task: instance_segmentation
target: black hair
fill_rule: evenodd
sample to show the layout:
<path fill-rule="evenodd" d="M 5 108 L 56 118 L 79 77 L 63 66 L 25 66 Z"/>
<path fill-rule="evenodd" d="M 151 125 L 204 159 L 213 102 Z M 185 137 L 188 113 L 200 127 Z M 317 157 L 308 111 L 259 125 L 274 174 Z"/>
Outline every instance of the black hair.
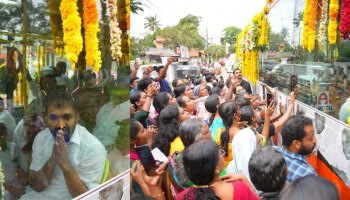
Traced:
<path fill-rule="evenodd" d="M 211 95 L 211 87 L 208 85 L 206 85 L 206 89 L 207 89 L 209 95 Z M 200 89 L 200 88 L 199 87 L 199 89 Z"/>
<path fill-rule="evenodd" d="M 206 74 L 205 77 L 206 82 L 211 82 L 209 81 L 213 78 L 211 74 Z"/>
<path fill-rule="evenodd" d="M 231 81 L 231 79 L 229 78 L 227 78 L 225 84 L 227 88 L 229 88 Z"/>
<path fill-rule="evenodd" d="M 173 88 L 174 88 L 178 86 L 177 84 L 179 80 L 183 80 L 179 78 L 175 78 L 172 82 L 172 84 Z"/>
<path fill-rule="evenodd" d="M 280 193 L 278 197 L 278 199 L 283 200 L 293 200 L 306 199 L 329 200 L 339 200 L 339 194 L 337 189 L 333 183 L 319 176 L 315 176 L 311 175 L 310 176 L 306 176 L 296 180 L 283 189 Z"/>
<path fill-rule="evenodd" d="M 155 68 L 156 73 L 157 72 L 160 72 L 161 69 L 165 67 L 162 65 L 161 65 Z"/>
<path fill-rule="evenodd" d="M 186 90 L 187 85 L 184 83 L 182 84 L 178 85 L 180 86 L 175 87 L 173 93 L 174 91 L 175 98 L 176 98 L 184 94 Z"/>
<path fill-rule="evenodd" d="M 243 93 L 239 93 L 241 94 L 236 95 L 236 100 L 235 98 L 236 104 L 237 102 L 240 107 L 246 106 L 250 106 L 251 104 L 251 103 L 250 99 L 249 99 L 243 96 L 246 94 L 249 94 L 245 92 Z"/>
<path fill-rule="evenodd" d="M 267 199 L 271 200 L 276 198 L 278 194 L 283 188 L 287 178 L 287 174 L 288 170 L 287 165 L 283 156 L 273 147 L 268 146 L 266 147 L 256 149 L 251 156 L 248 167 L 249 170 L 250 178 L 256 189 L 263 192 L 263 199 Z M 267 196 L 264 196 L 264 193 L 271 193 Z"/>
<path fill-rule="evenodd" d="M 134 81 L 140 79 L 137 77 L 132 77 L 134 78 L 130 78 L 130 85 L 134 83 Z"/>
<path fill-rule="evenodd" d="M 139 91 L 145 91 L 148 87 L 148 86 L 154 82 L 154 80 L 153 79 L 149 77 L 147 77 L 140 79 L 140 80 L 137 86 Z"/>
<path fill-rule="evenodd" d="M 72 95 L 63 90 L 59 89 L 54 89 L 45 96 L 43 100 L 44 113 L 47 114 L 48 114 L 48 110 L 51 105 L 52 107 L 60 109 L 69 106 L 70 106 L 74 109 L 72 110 L 77 113 L 78 112 L 77 107 L 77 105 L 72 96 Z"/>
<path fill-rule="evenodd" d="M 177 120 L 178 122 L 179 114 L 179 109 L 177 105 L 170 105 L 166 107 L 160 112 L 158 119 L 159 126 L 158 127 L 158 132 L 154 140 L 153 146 L 152 148 L 158 147 L 160 151 L 161 151 L 166 155 L 168 156 L 170 151 L 170 144 L 178 135 L 178 128 L 179 126 Z"/>
<path fill-rule="evenodd" d="M 255 115 L 253 108 L 250 106 L 244 106 L 240 108 L 242 114 L 241 116 L 241 120 L 239 121 L 243 122 L 241 121 L 246 121 L 248 125 L 252 125 L 252 120 L 254 117 L 254 113 Z"/>
<path fill-rule="evenodd" d="M 186 107 L 186 104 L 184 100 L 183 101 L 183 96 L 180 96 L 176 98 L 177 104 L 178 102 L 179 107 L 184 108 Z"/>
<path fill-rule="evenodd" d="M 134 139 L 135 140 L 137 139 L 137 135 L 140 130 L 139 128 L 139 124 L 140 122 L 134 119 L 131 119 L 130 122 L 130 139 Z"/>
<path fill-rule="evenodd" d="M 205 102 L 205 107 L 208 112 L 211 113 L 211 116 L 209 120 L 209 126 L 211 126 L 215 117 L 215 115 L 218 109 L 217 107 L 220 103 L 220 100 L 218 95 L 211 95 L 209 96 L 208 96 Z"/>
<path fill-rule="evenodd" d="M 5 132 L 6 136 L 8 133 L 7 134 L 7 129 L 5 125 L 6 124 L 0 123 L 0 130 L 6 131 Z"/>
<path fill-rule="evenodd" d="M 229 134 L 229 129 L 233 123 L 234 115 L 237 111 L 239 109 L 239 105 L 233 101 L 227 101 L 225 102 L 219 106 L 219 114 L 222 119 L 225 126 L 225 130 L 222 132 L 220 137 L 221 141 L 221 148 L 226 152 L 225 156 L 228 156 L 228 152 Z"/>
<path fill-rule="evenodd" d="M 211 89 L 211 95 L 220 95 L 221 89 L 219 87 L 215 86 L 212 88 Z"/>
<path fill-rule="evenodd" d="M 217 84 L 217 87 L 222 90 L 223 88 L 224 90 L 225 82 L 223 80 L 219 80 Z"/>
<path fill-rule="evenodd" d="M 190 180 L 195 184 L 199 186 L 208 185 L 214 180 L 215 176 L 215 171 L 219 161 L 219 149 L 215 142 L 211 140 L 204 140 L 195 143 L 191 145 L 184 150 L 183 157 L 183 162 L 186 173 Z M 205 188 L 193 188 L 190 192 L 186 194 L 184 199 L 190 199 L 187 197 L 194 193 L 195 197 L 194 199 L 217 200 L 219 199 L 211 188 L 207 187 Z"/>
<path fill-rule="evenodd" d="M 202 81 L 202 78 L 198 78 L 194 79 L 193 83 L 194 85 L 195 86 L 200 85 Z"/>
<path fill-rule="evenodd" d="M 312 119 L 309 118 L 304 116 L 292 116 L 287 120 L 283 126 L 281 131 L 282 139 L 282 145 L 286 147 L 290 147 L 294 140 L 298 140 L 300 141 L 305 137 L 306 133 L 304 127 L 309 125 L 313 125 L 313 123 Z"/>
<path fill-rule="evenodd" d="M 166 92 L 162 92 L 158 94 L 154 97 L 153 102 L 153 106 L 158 113 L 159 113 L 167 106 L 169 101 L 169 97 Z"/>
<path fill-rule="evenodd" d="M 233 70 L 233 74 L 237 71 L 239 70 L 242 71 L 238 68 L 236 68 Z"/>
<path fill-rule="evenodd" d="M 139 109 L 138 108 L 138 105 L 137 107 L 136 102 L 139 102 L 141 97 L 142 92 L 141 91 L 137 91 L 131 94 L 130 95 L 130 102 L 133 106 L 134 105 L 135 110 Z"/>
<path fill-rule="evenodd" d="M 202 118 L 192 118 L 194 119 L 189 119 L 185 121 L 182 123 L 181 124 L 179 128 L 179 136 L 184 146 L 187 147 L 189 146 L 199 139 L 203 133 L 203 127 L 205 123 Z"/>

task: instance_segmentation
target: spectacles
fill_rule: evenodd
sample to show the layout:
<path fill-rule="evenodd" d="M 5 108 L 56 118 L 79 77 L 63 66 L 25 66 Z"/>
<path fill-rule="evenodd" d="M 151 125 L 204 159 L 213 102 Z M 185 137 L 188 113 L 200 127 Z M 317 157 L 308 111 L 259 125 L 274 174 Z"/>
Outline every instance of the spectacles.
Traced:
<path fill-rule="evenodd" d="M 226 150 L 220 149 L 219 150 L 220 155 L 225 156 L 226 152 L 224 151 Z"/>

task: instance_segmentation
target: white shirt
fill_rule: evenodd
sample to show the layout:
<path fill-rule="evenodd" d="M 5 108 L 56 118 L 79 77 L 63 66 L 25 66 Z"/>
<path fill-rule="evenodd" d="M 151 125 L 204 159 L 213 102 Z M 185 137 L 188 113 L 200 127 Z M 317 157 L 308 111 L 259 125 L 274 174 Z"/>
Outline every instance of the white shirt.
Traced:
<path fill-rule="evenodd" d="M 104 146 L 107 146 L 115 143 L 116 138 L 119 127 L 115 122 L 130 118 L 130 104 L 129 100 L 116 106 L 112 101 L 110 101 L 101 107 L 96 117 L 96 126 L 92 131 L 92 132 L 101 142 Z"/>
<path fill-rule="evenodd" d="M 16 127 L 16 122 L 14 118 L 11 113 L 7 110 L 2 110 L 4 111 L 0 112 L 0 123 L 3 123 L 5 126 L 7 130 L 7 141 L 11 141 L 12 143 L 13 139 L 14 131 Z"/>
<path fill-rule="evenodd" d="M 22 170 L 24 170 L 24 172 L 27 172 L 28 164 L 28 154 L 24 154 L 21 149 L 27 144 L 27 140 L 25 128 L 23 121 L 23 120 L 24 119 L 20 120 L 16 127 L 14 136 L 15 148 L 16 148 L 15 151 L 13 158 L 18 158 L 18 163 Z"/>
<path fill-rule="evenodd" d="M 250 182 L 250 177 L 248 168 L 248 164 L 251 156 L 254 151 L 257 147 L 257 140 L 255 135 L 253 131 L 249 128 L 245 128 L 237 132 L 232 141 L 232 145 L 233 161 L 231 161 L 227 168 L 227 172 L 230 173 L 237 173 L 239 172 L 247 177 Z"/>
<path fill-rule="evenodd" d="M 89 190 L 99 185 L 102 179 L 106 158 L 106 151 L 102 144 L 90 133 L 83 127 L 77 124 L 69 144 L 69 159 L 74 167 L 83 183 L 87 186 Z M 56 164 L 52 181 L 46 189 L 40 192 L 33 191 L 21 197 L 28 200 L 41 199 L 45 200 L 50 199 L 72 199 L 66 184 L 63 173 L 60 167 Z M 51 157 L 54 143 L 54 139 L 48 127 L 46 129 L 40 132 L 35 138 L 33 145 L 33 158 L 30 169 L 34 171 L 40 171 L 43 167 Z"/>

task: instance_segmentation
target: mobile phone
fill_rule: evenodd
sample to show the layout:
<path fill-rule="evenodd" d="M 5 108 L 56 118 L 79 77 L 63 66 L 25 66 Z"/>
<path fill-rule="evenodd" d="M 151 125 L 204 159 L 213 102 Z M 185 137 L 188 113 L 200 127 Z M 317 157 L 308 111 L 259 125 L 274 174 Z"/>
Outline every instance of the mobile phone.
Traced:
<path fill-rule="evenodd" d="M 152 70 L 153 69 L 155 71 L 159 68 L 157 66 L 153 66 Z"/>
<path fill-rule="evenodd" d="M 266 100 L 267 98 L 267 106 L 270 106 L 272 99 L 273 95 L 272 97 L 272 94 L 267 93 L 266 97 L 267 95 Z"/>
<path fill-rule="evenodd" d="M 155 172 L 157 168 L 156 164 L 156 160 L 154 158 L 150 149 L 146 143 L 145 145 L 137 146 L 134 148 L 147 174 L 150 176 L 156 175 L 156 172 Z"/>
<path fill-rule="evenodd" d="M 172 56 L 173 62 L 178 62 L 179 56 Z"/>

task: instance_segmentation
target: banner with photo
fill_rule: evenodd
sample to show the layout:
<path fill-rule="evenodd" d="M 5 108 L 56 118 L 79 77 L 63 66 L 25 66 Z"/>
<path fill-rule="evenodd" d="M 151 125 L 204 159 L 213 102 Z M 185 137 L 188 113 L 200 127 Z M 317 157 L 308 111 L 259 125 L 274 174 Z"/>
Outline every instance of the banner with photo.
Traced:
<path fill-rule="evenodd" d="M 299 101 L 297 101 L 292 115 L 303 115 L 314 120 L 314 124 L 317 141 L 317 153 L 308 160 L 315 168 L 320 176 L 325 177 L 336 185 L 342 197 L 341 199 L 350 199 L 350 131 L 350 127 L 346 124 L 314 108 Z M 276 97 L 278 102 L 280 102 L 287 108 L 289 104 L 288 100 L 290 97 L 280 91 L 276 91 Z M 259 90 L 259 96 L 262 96 L 261 83 L 257 84 L 257 93 Z"/>
<path fill-rule="evenodd" d="M 74 200 L 129 200 L 130 198 L 130 172 L 131 171 L 127 170 L 103 184 L 94 189 L 90 190 L 83 194 L 75 198 Z"/>

